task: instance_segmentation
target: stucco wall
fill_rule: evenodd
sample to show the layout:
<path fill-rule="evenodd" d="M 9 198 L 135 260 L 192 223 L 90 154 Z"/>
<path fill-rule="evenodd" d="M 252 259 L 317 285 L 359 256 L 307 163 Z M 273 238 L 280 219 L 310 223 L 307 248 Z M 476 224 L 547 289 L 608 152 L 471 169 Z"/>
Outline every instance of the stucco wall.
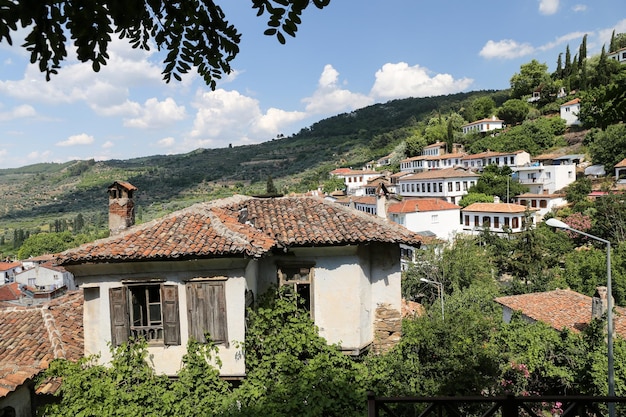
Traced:
<path fill-rule="evenodd" d="M 181 344 L 177 346 L 148 346 L 148 352 L 157 372 L 173 375 L 182 367 L 182 358 L 186 351 L 186 345 L 189 339 L 189 331 L 185 282 L 195 278 L 207 278 L 226 277 L 225 286 L 229 346 L 219 345 L 219 356 L 222 362 L 221 372 L 222 376 L 241 376 L 245 374 L 245 366 L 241 350 L 236 342 L 243 342 L 245 337 L 245 295 L 247 284 L 245 276 L 245 262 L 225 268 L 224 264 L 219 262 L 197 261 L 192 264 L 188 262 L 162 264 L 158 263 L 137 264 L 127 267 L 134 272 L 126 274 L 112 274 L 105 268 L 78 271 L 77 278 L 85 290 L 84 319 L 85 355 L 101 353 L 100 363 L 108 363 L 112 359 L 108 344 L 111 340 L 111 334 L 109 289 L 121 286 L 125 283 L 162 279 L 162 284 L 177 285 L 178 291 Z M 177 271 L 173 266 L 179 266 Z"/>
<path fill-rule="evenodd" d="M 5 397 L 0 399 L 0 411 L 7 407 L 12 407 L 15 411 L 17 417 L 32 417 L 30 392 L 28 383 L 18 388 L 15 391 L 9 394 Z"/>

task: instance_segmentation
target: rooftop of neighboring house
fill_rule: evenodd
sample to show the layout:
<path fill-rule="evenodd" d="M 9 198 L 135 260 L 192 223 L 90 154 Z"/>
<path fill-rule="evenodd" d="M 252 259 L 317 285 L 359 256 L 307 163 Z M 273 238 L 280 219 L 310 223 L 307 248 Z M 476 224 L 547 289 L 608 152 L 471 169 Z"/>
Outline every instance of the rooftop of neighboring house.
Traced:
<path fill-rule="evenodd" d="M 515 198 L 519 199 L 522 198 L 540 198 L 549 199 L 564 198 L 566 194 L 562 193 L 547 194 L 543 193 L 524 193 L 516 196 Z"/>
<path fill-rule="evenodd" d="M 389 213 L 411 213 L 420 212 L 441 211 L 458 209 L 462 208 L 455 204 L 450 203 L 445 200 L 435 198 L 413 199 L 404 198 L 401 202 L 390 204 L 387 211 Z"/>
<path fill-rule="evenodd" d="M 401 180 L 413 180 L 436 179 L 459 178 L 471 177 L 474 178 L 478 178 L 480 175 L 470 171 L 460 168 L 445 168 L 443 169 L 435 170 L 431 170 L 413 174 L 401 178 Z"/>
<path fill-rule="evenodd" d="M 88 262 L 96 263 L 157 260 L 178 260 L 226 257 L 262 257 L 276 248 L 311 246 L 338 246 L 373 242 L 398 243 L 417 246 L 421 243 L 421 237 L 401 226 L 320 198 L 302 197 L 257 198 L 239 195 L 228 198 L 197 204 L 153 221 L 129 228 L 114 236 L 83 245 L 59 254 L 57 260 L 60 265 L 78 264 Z"/>
<path fill-rule="evenodd" d="M 0 309 L 0 398 L 4 397 L 46 368 L 53 359 L 62 358 L 75 361 L 83 356 L 83 298 L 82 291 L 74 291 L 38 307 L 12 307 Z"/>
<path fill-rule="evenodd" d="M 482 123 L 497 122 L 503 123 L 504 121 L 500 119 L 498 119 L 494 116 L 490 118 L 486 118 L 471 122 L 466 124 L 461 127 L 464 127 Z"/>
<path fill-rule="evenodd" d="M 461 159 L 465 160 L 478 159 L 494 157 L 501 157 L 515 155 L 526 152 L 521 150 L 510 152 L 497 152 L 488 150 L 488 151 L 483 152 L 475 154 L 467 154 Z"/>
<path fill-rule="evenodd" d="M 626 167 L 626 158 L 622 160 L 615 165 L 615 168 L 622 168 Z"/>
<path fill-rule="evenodd" d="M 468 154 L 464 152 L 458 152 L 456 153 L 447 153 L 440 155 L 422 155 L 404 159 L 400 162 L 403 163 L 412 161 L 423 160 L 427 161 L 436 160 L 442 160 L 456 158 L 462 158 Z"/>
<path fill-rule="evenodd" d="M 14 261 L 16 262 L 0 262 L 0 271 L 6 271 L 14 269 L 22 266 L 22 263 L 18 261 Z"/>
<path fill-rule="evenodd" d="M 570 100 L 560 105 L 562 106 L 559 107 L 564 107 L 569 106 L 580 103 L 580 99 L 579 98 L 575 98 L 575 99 Z"/>
<path fill-rule="evenodd" d="M 332 175 L 338 176 L 359 175 L 380 175 L 380 172 L 372 170 L 368 170 L 360 169 L 356 170 L 351 168 L 339 168 L 329 172 Z"/>
<path fill-rule="evenodd" d="M 12 283 L 3 285 L 0 285 L 0 301 L 12 301 L 20 299 L 21 292 L 19 289 L 19 285 L 16 281 Z"/>
<path fill-rule="evenodd" d="M 497 203 L 474 203 L 462 209 L 462 211 L 467 212 L 475 212 L 498 213 L 524 213 L 527 208 L 526 206 L 516 204 L 508 203 Z M 531 209 L 532 212 L 535 209 Z"/>
<path fill-rule="evenodd" d="M 558 330 L 567 329 L 577 332 L 582 330 L 591 322 L 592 314 L 592 298 L 569 289 L 558 289 L 551 291 L 501 297 L 494 299 L 498 303 L 509 308 L 514 311 L 519 311 L 524 315 L 534 320 L 543 322 Z M 615 307 L 615 331 L 622 337 L 626 337 L 626 309 L 621 307 Z"/>

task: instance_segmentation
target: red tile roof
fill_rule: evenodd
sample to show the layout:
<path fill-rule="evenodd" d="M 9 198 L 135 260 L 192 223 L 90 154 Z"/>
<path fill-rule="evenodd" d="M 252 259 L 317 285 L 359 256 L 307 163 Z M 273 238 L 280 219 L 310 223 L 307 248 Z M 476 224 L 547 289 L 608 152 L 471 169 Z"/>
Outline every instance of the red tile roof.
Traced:
<path fill-rule="evenodd" d="M 466 155 L 461 159 L 466 160 L 479 159 L 491 157 L 495 157 L 515 155 L 525 152 L 526 151 L 520 150 L 516 150 L 518 151 L 508 152 L 503 152 L 487 151 L 475 154 L 470 154 Z"/>
<path fill-rule="evenodd" d="M 230 198 L 198 204 L 145 224 L 134 227 L 112 237 L 86 244 L 58 255 L 58 263 L 63 265 L 94 262 L 162 260 L 246 256 L 261 257 L 273 248 L 300 246 L 333 246 L 364 243 L 372 241 L 417 245 L 422 241 L 420 236 L 399 225 L 375 217 L 322 199 L 310 197 L 256 198 L 243 196 L 235 196 Z"/>
<path fill-rule="evenodd" d="M 463 178 L 467 177 L 478 178 L 480 175 L 464 169 L 462 168 L 444 168 L 446 169 L 431 170 L 418 173 L 398 179 L 401 181 L 414 180 L 435 179 L 458 178 Z"/>
<path fill-rule="evenodd" d="M 40 307 L 17 307 L 0 309 L 0 398 L 4 397 L 42 370 L 47 368 L 50 361 L 57 358 L 63 358 L 71 360 L 78 360 L 83 354 L 83 300 L 82 291 L 73 291 Z"/>
<path fill-rule="evenodd" d="M 0 286 L 0 301 L 11 301 L 20 299 L 21 292 L 19 289 L 19 284 L 16 282 Z"/>
<path fill-rule="evenodd" d="M 115 186 L 117 184 L 129 191 L 135 191 L 139 189 L 130 183 L 125 181 L 116 181 L 108 188 L 111 188 Z"/>
<path fill-rule="evenodd" d="M 575 104 L 580 103 L 580 99 L 578 98 L 576 98 L 564 103 L 559 107 L 562 107 L 571 105 Z"/>
<path fill-rule="evenodd" d="M 5 271 L 13 269 L 22 266 L 22 263 L 18 261 L 14 262 L 0 262 L 0 271 Z"/>
<path fill-rule="evenodd" d="M 526 316 L 534 320 L 543 322 L 558 330 L 566 328 L 576 332 L 585 328 L 591 322 L 592 306 L 592 297 L 587 296 L 568 289 L 558 289 L 552 291 L 501 297 L 495 299 L 495 301 L 515 311 L 520 311 Z M 626 337 L 626 309 L 621 307 L 615 307 L 615 332 L 622 337 Z"/>
<path fill-rule="evenodd" d="M 615 168 L 619 168 L 626 167 L 626 158 L 624 159 L 615 165 Z"/>
<path fill-rule="evenodd" d="M 479 212 L 502 213 L 524 213 L 527 208 L 526 206 L 516 204 L 508 203 L 473 203 L 461 210 L 464 212 Z M 532 211 L 536 211 L 536 209 L 529 209 Z"/>
<path fill-rule="evenodd" d="M 390 204 L 387 213 L 407 213 L 420 212 L 435 211 L 459 209 L 462 208 L 455 204 L 450 203 L 445 200 L 434 198 L 426 198 L 422 199 L 405 199 L 401 202 Z"/>

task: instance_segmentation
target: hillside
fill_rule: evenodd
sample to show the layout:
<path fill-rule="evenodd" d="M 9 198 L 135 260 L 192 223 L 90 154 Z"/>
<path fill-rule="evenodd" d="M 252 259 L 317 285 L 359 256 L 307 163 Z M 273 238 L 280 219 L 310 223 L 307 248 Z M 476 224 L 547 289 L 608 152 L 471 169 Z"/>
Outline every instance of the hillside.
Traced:
<path fill-rule="evenodd" d="M 357 166 L 389 152 L 389 143 L 377 148 L 372 139 L 379 135 L 405 126 L 408 122 L 424 120 L 438 112 L 456 111 L 473 98 L 484 94 L 499 95 L 493 91 L 481 91 L 437 97 L 403 99 L 375 105 L 322 120 L 290 137 L 276 139 L 256 145 L 240 146 L 217 149 L 199 149 L 183 155 L 158 155 L 127 160 L 91 161 L 74 161 L 62 164 L 37 164 L 15 169 L 0 170 L 0 224 L 6 241 L 12 240 L 14 229 L 46 230 L 49 223 L 59 219 L 70 221 L 81 212 L 88 224 L 104 227 L 107 204 L 106 187 L 116 180 L 127 180 L 138 187 L 139 220 L 147 220 L 198 201 L 239 193 L 258 193 L 264 191 L 267 178 L 271 176 L 281 192 L 303 191 L 325 179 L 328 172 L 338 166 Z"/>

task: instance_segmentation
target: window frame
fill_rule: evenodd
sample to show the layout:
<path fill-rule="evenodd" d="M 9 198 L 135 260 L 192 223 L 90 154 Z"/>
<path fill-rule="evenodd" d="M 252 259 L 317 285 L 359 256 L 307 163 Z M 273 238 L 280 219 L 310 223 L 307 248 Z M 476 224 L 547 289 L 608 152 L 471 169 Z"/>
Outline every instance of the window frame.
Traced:
<path fill-rule="evenodd" d="M 308 310 L 312 319 L 314 318 L 315 305 L 314 298 L 314 287 L 315 263 L 310 261 L 280 261 L 276 263 L 276 272 L 279 286 L 293 286 L 294 293 L 298 294 L 302 294 L 300 286 L 304 287 L 308 286 L 308 299 L 305 299 L 305 303 L 304 308 Z M 303 272 L 303 270 L 308 269 L 306 279 L 291 279 L 287 278 L 286 269 L 292 270 L 299 269 Z"/>
<path fill-rule="evenodd" d="M 203 277 L 190 280 L 185 283 L 185 289 L 187 301 L 188 334 L 191 339 L 192 337 L 200 343 L 207 343 L 205 334 L 209 334 L 212 342 L 229 348 L 226 287 L 227 277 L 217 277 L 207 278 Z"/>

